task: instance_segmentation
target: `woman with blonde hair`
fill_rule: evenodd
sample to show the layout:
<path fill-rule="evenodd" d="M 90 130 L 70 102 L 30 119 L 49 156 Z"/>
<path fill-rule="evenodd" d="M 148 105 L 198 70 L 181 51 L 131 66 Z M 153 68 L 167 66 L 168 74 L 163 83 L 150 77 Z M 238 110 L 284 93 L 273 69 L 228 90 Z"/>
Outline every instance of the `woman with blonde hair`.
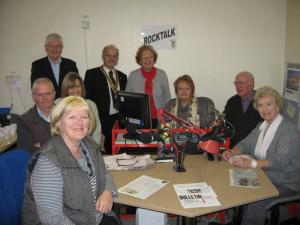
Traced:
<path fill-rule="evenodd" d="M 75 96 L 79 96 L 84 98 L 86 97 L 86 93 L 84 83 L 82 79 L 78 73 L 74 72 L 69 72 L 65 77 L 63 80 L 62 84 L 61 93 L 61 98 L 55 100 L 56 105 L 62 98 L 73 95 Z M 94 115 L 95 119 L 96 125 L 95 129 L 91 134 L 92 139 L 98 144 L 101 144 L 101 122 L 100 122 L 98 110 L 96 105 L 92 100 L 88 99 L 86 99 L 86 100 Z"/>
<path fill-rule="evenodd" d="M 258 124 L 254 130 L 244 139 L 237 144 L 234 148 L 223 153 L 223 159 L 231 161 L 234 166 L 242 168 L 262 168 L 266 174 L 279 191 L 279 197 L 286 197 L 300 192 L 300 185 L 300 137 L 295 125 L 281 115 L 282 98 L 276 90 L 268 86 L 264 86 L 256 91 L 254 98 L 254 107 L 259 113 L 264 120 L 263 122 Z M 252 203 L 247 205 L 244 214 L 242 225 L 260 225 L 265 223 L 265 206 L 278 197 Z M 247 154 L 251 155 L 253 159 L 236 158 L 231 156 L 240 154 Z"/>
<path fill-rule="evenodd" d="M 88 104 L 83 98 L 76 96 L 70 96 L 61 100 L 54 108 L 51 114 L 51 130 L 52 138 L 43 146 L 39 152 L 35 153 L 28 167 L 25 189 L 23 211 L 23 224 L 76 224 L 105 225 L 118 225 L 119 221 L 111 210 L 113 204 L 112 200 L 113 196 L 117 195 L 117 190 L 112 178 L 107 170 L 98 146 L 89 136 L 95 127 L 95 121 L 94 116 Z"/>

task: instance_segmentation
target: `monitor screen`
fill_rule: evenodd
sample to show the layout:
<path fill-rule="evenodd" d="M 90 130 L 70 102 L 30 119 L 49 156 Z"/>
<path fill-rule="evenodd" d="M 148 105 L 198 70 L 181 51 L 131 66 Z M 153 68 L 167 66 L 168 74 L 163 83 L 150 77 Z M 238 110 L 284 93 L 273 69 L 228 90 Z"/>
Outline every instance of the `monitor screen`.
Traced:
<path fill-rule="evenodd" d="M 137 128 L 149 129 L 152 128 L 151 121 L 151 113 L 149 99 L 148 95 L 143 93 L 137 93 L 122 91 L 118 91 L 117 94 L 118 104 L 119 108 L 120 122 L 120 127 L 123 128 L 127 127 L 128 124 L 131 124 L 136 125 Z"/>

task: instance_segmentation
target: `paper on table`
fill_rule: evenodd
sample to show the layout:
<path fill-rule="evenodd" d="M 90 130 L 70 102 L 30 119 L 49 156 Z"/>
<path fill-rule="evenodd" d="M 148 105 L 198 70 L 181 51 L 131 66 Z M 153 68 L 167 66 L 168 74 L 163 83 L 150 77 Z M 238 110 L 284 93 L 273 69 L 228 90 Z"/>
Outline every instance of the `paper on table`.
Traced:
<path fill-rule="evenodd" d="M 206 207 L 219 206 L 221 205 L 219 201 L 217 200 L 217 196 L 215 192 L 213 190 L 211 186 L 209 186 L 205 183 L 191 183 L 189 184 L 175 184 L 173 185 L 179 200 L 183 208 L 189 208 Z"/>
<path fill-rule="evenodd" d="M 129 155 L 125 153 L 116 155 L 109 156 L 105 156 L 104 159 L 106 166 L 108 170 L 122 170 L 139 169 L 143 169 L 150 166 L 154 165 L 155 163 L 151 158 L 149 154 L 138 156 Z"/>
<path fill-rule="evenodd" d="M 261 188 L 261 186 L 260 182 L 258 178 L 255 170 L 245 169 L 247 170 L 239 169 L 229 169 L 230 181 L 230 185 L 233 186 L 251 188 Z"/>
<path fill-rule="evenodd" d="M 143 175 L 138 178 L 132 181 L 126 185 L 118 189 L 118 192 L 121 193 L 129 195 L 137 198 L 144 199 L 145 199 L 154 193 L 162 188 L 170 182 L 168 181 L 151 177 L 144 175 Z"/>

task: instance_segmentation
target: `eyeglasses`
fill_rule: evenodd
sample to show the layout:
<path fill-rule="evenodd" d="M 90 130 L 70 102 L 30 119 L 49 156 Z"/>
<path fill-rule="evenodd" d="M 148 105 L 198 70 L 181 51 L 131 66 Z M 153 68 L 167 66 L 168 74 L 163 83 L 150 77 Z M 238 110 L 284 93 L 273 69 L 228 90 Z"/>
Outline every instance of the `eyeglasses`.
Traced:
<path fill-rule="evenodd" d="M 34 95 L 38 97 L 38 98 L 42 98 L 47 97 L 45 98 L 52 97 L 54 93 L 52 92 L 47 92 L 45 93 L 35 93 Z"/>
<path fill-rule="evenodd" d="M 233 81 L 234 85 L 244 85 L 250 82 L 248 81 L 234 81 L 234 83 Z"/>
<path fill-rule="evenodd" d="M 61 49 L 64 47 L 61 45 L 54 45 L 56 46 L 52 45 L 47 45 L 46 47 L 49 49 L 53 50 L 54 49 Z"/>

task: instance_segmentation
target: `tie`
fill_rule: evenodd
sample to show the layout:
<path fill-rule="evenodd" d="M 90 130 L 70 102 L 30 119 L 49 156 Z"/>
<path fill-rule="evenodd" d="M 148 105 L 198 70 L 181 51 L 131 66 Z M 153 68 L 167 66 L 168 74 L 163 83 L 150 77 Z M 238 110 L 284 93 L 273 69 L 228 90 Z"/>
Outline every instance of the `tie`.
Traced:
<path fill-rule="evenodd" d="M 118 109 L 117 101 L 116 99 L 116 95 L 114 91 L 111 91 L 112 94 L 113 106 L 117 111 Z M 113 71 L 109 71 L 109 76 L 114 86 L 115 84 L 116 86 L 116 82 L 113 76 Z"/>
<path fill-rule="evenodd" d="M 114 86 L 116 82 L 113 76 L 113 71 L 109 71 L 109 76 L 113 84 Z"/>

